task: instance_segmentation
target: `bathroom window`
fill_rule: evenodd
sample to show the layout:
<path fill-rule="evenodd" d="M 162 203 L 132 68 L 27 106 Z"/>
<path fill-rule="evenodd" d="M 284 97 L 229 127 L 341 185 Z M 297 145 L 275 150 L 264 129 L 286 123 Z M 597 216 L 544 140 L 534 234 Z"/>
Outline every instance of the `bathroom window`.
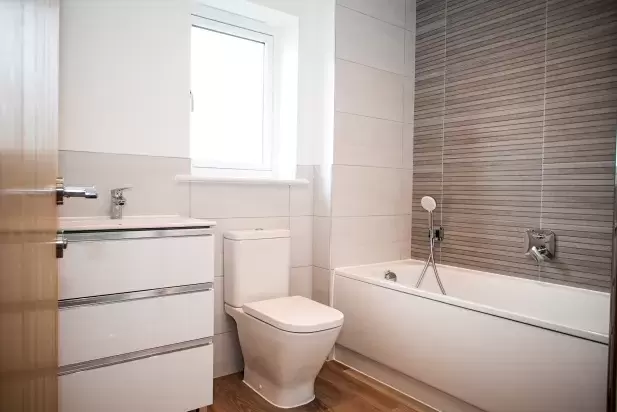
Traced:
<path fill-rule="evenodd" d="M 242 27 L 242 20 L 226 22 L 193 14 L 191 29 L 191 113 L 190 148 L 193 170 L 198 173 L 214 176 L 240 176 L 271 177 L 275 174 L 278 140 L 273 132 L 273 53 L 274 37 L 264 26 L 262 30 Z"/>

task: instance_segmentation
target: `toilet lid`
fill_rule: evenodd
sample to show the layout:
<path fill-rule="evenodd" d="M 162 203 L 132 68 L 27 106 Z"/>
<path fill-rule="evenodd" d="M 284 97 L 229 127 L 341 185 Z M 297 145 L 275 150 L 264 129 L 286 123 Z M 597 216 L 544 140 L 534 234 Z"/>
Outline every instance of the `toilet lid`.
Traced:
<path fill-rule="evenodd" d="M 342 325 L 344 316 L 341 312 L 333 308 L 300 296 L 292 296 L 260 301 L 244 304 L 243 309 L 245 313 L 271 325 L 279 329 L 290 332 L 303 333 L 315 332 L 334 328 Z"/>

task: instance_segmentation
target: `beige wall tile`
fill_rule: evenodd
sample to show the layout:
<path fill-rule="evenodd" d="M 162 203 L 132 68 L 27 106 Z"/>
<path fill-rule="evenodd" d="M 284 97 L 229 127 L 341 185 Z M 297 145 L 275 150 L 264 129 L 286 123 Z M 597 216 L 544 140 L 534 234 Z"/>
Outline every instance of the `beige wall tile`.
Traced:
<path fill-rule="evenodd" d="M 85 152 L 67 151 L 59 151 L 59 174 L 64 177 L 66 186 L 96 186 L 99 194 L 98 199 L 65 199 L 64 205 L 59 208 L 60 215 L 65 217 L 106 216 L 110 214 L 110 189 L 129 185 L 134 187 L 125 193 L 127 200 L 124 210 L 124 215 L 181 215 L 188 216 L 189 210 L 188 205 L 189 185 L 176 183 L 175 175 L 190 173 L 190 159 Z"/>
<path fill-rule="evenodd" d="M 304 267 L 297 267 L 291 269 L 290 289 L 290 296 L 302 296 L 311 299 L 312 297 L 312 273 L 313 269 L 312 266 L 308 266 Z"/>
<path fill-rule="evenodd" d="M 313 203 L 314 181 L 314 166 L 297 166 L 297 178 L 307 179 L 310 183 L 307 185 L 295 185 L 290 187 L 290 212 L 291 216 L 309 216 L 313 215 Z"/>
<path fill-rule="evenodd" d="M 335 107 L 337 111 L 396 121 L 403 121 L 403 76 L 339 59 L 336 59 L 336 96 Z"/>
<path fill-rule="evenodd" d="M 405 171 L 401 169 L 396 169 L 352 166 L 334 165 L 333 182 L 332 216 L 363 216 L 396 215 L 409 213 L 408 208 L 408 202 L 402 190 L 404 185 Z"/>
<path fill-rule="evenodd" d="M 399 260 L 401 256 L 401 251 L 403 244 L 407 244 L 411 236 L 409 214 L 399 216 L 353 217 L 332 217 L 332 241 L 331 251 L 332 267 L 336 268 L 345 266 L 367 264 Z"/>
<path fill-rule="evenodd" d="M 413 123 L 409 124 L 405 124 L 403 129 L 402 160 L 402 167 L 408 169 L 413 169 L 413 163 L 414 141 L 414 127 Z"/>
<path fill-rule="evenodd" d="M 341 165 L 356 165 L 386 167 L 394 168 L 401 167 L 402 161 L 401 151 L 403 134 L 403 123 L 343 113 L 335 113 L 334 163 Z"/>
<path fill-rule="evenodd" d="M 312 245 L 313 231 L 313 216 L 304 216 L 302 217 L 292 217 L 290 221 L 291 239 L 291 267 L 298 267 L 311 266 L 313 259 Z"/>
<path fill-rule="evenodd" d="M 381 20 L 398 26 L 405 26 L 405 0 L 337 0 L 337 4 L 345 6 Z"/>
<path fill-rule="evenodd" d="M 415 101 L 414 103 L 415 89 L 415 77 L 405 77 L 404 86 L 404 122 L 408 124 L 410 123 L 414 123 L 414 109 Z"/>
<path fill-rule="evenodd" d="M 315 267 L 313 269 L 313 283 L 312 281 L 313 288 L 312 295 L 312 299 L 318 302 L 326 305 L 330 304 L 331 276 L 331 270 Z"/>
<path fill-rule="evenodd" d="M 331 217 L 319 217 L 315 216 L 313 219 L 313 265 L 319 267 L 326 268 L 330 268 L 330 245 Z"/>
<path fill-rule="evenodd" d="M 224 303 L 224 277 L 218 276 L 214 278 L 214 331 L 215 335 L 232 331 L 236 328 L 234 319 L 225 312 Z"/>
<path fill-rule="evenodd" d="M 214 378 L 229 375 L 243 370 L 244 366 L 242 355 L 237 333 L 234 331 L 216 335 L 213 337 L 214 350 Z"/>
<path fill-rule="evenodd" d="M 413 31 L 406 30 L 405 35 L 405 75 L 412 78 L 415 78 L 415 26 Z"/>
<path fill-rule="evenodd" d="M 404 55 L 405 41 L 405 29 L 395 26 L 345 7 L 337 6 L 336 13 L 336 57 L 379 69 L 404 75 L 405 67 Z"/>
<path fill-rule="evenodd" d="M 413 32 L 415 37 L 416 21 L 416 0 L 406 0 L 406 21 L 405 25 L 406 29 Z"/>
<path fill-rule="evenodd" d="M 190 183 L 190 197 L 191 217 L 200 218 L 206 217 L 215 219 L 226 218 L 234 218 L 273 217 L 289 216 L 290 212 L 289 186 L 271 185 L 229 184 L 211 184 L 202 182 Z"/>
<path fill-rule="evenodd" d="M 313 206 L 314 214 L 316 216 L 331 216 L 332 174 L 332 164 L 326 165 L 314 166 Z"/>

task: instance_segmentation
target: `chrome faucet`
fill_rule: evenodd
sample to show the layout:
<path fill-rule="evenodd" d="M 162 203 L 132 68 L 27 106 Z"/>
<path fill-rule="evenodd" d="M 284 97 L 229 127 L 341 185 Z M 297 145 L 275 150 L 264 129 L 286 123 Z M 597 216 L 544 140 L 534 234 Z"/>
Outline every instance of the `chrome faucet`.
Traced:
<path fill-rule="evenodd" d="M 124 196 L 124 190 L 128 190 L 132 188 L 129 186 L 117 188 L 111 190 L 111 200 L 110 219 L 121 219 L 123 215 L 123 207 L 126 203 L 126 199 Z"/>
<path fill-rule="evenodd" d="M 386 270 L 384 274 L 384 279 L 387 280 L 395 282 L 397 282 L 397 277 L 396 273 L 390 270 Z"/>

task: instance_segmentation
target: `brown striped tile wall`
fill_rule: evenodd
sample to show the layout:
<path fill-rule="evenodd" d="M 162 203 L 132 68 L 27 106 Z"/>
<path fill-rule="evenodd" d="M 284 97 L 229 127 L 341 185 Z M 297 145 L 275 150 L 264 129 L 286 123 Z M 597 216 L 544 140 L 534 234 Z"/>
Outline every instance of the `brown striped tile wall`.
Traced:
<path fill-rule="evenodd" d="M 531 0 L 509 1 L 481 0 L 430 0 L 417 2 L 416 75 L 412 236 L 412 257 L 426 258 L 426 213 L 418 206 L 421 196 L 433 195 L 441 206 L 437 216 L 446 230 L 446 239 L 441 245 L 439 260 L 446 264 L 606 291 L 609 285 L 617 113 L 617 3 L 612 0 Z M 534 226 L 555 230 L 558 241 L 557 259 L 539 269 L 523 252 L 523 231 Z"/>

